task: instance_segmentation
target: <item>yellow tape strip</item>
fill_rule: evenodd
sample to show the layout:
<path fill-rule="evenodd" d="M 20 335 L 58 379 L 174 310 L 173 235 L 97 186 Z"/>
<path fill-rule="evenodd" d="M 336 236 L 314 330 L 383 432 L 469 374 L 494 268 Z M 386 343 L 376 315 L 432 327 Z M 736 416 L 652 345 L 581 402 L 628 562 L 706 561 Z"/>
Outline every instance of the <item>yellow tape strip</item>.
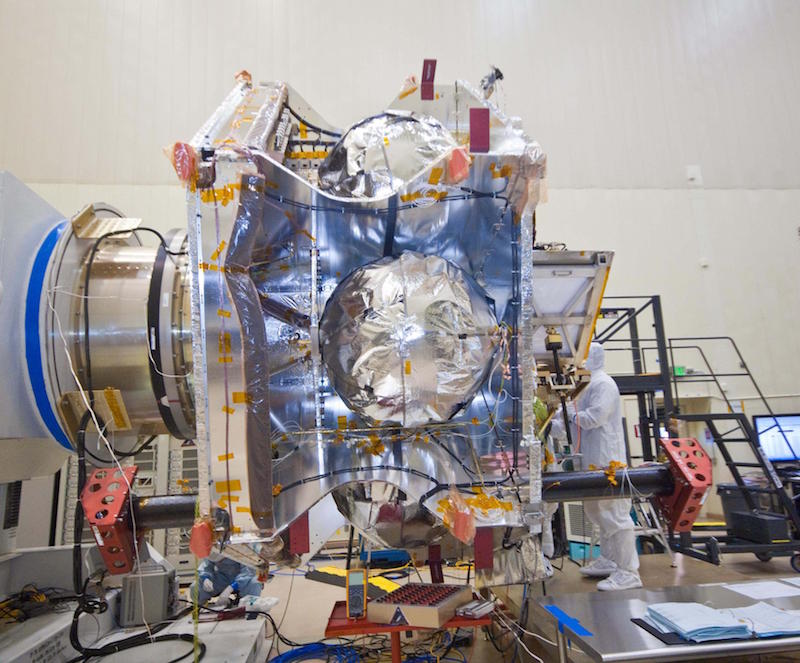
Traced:
<path fill-rule="evenodd" d="M 510 177 L 512 173 L 512 167 L 508 164 L 504 165 L 498 170 L 496 170 L 494 162 L 489 168 L 492 173 L 493 179 L 504 178 Z"/>
<path fill-rule="evenodd" d="M 233 402 L 237 404 L 251 403 L 252 399 L 247 392 L 232 392 L 232 398 Z"/>
<path fill-rule="evenodd" d="M 227 406 L 223 406 L 222 409 L 223 412 L 229 415 L 231 415 L 235 413 L 235 409 Z"/>
<path fill-rule="evenodd" d="M 415 86 L 403 92 L 398 95 L 398 99 L 403 99 L 410 95 L 414 93 L 418 88 L 419 87 Z"/>
<path fill-rule="evenodd" d="M 218 461 L 222 462 L 233 459 L 235 454 L 231 453 L 226 453 L 228 454 L 218 455 Z"/>
<path fill-rule="evenodd" d="M 321 150 L 315 151 L 296 151 L 290 152 L 287 156 L 288 159 L 299 160 L 303 160 L 324 159 L 328 157 L 328 152 Z"/>
<path fill-rule="evenodd" d="M 600 311 L 604 294 L 608 281 L 610 270 L 610 266 L 606 270 L 598 301 L 597 308 L 594 315 L 591 328 L 588 335 L 589 339 L 594 338 L 596 324 Z M 584 357 L 584 361 L 588 356 L 590 343 L 587 343 L 585 356 Z"/>
<path fill-rule="evenodd" d="M 394 591 L 400 587 L 400 585 L 386 578 L 379 576 L 371 576 L 369 579 L 369 583 L 388 592 Z M 326 566 L 324 567 L 318 567 L 316 570 L 323 573 L 340 577 L 346 577 L 346 570 L 341 568 L 330 566 Z"/>
<path fill-rule="evenodd" d="M 240 190 L 241 185 L 238 183 L 230 183 L 219 189 L 201 189 L 200 194 L 202 202 L 207 203 L 213 203 L 215 200 L 224 206 L 233 200 L 236 194 L 236 191 Z"/>
<path fill-rule="evenodd" d="M 231 312 L 221 308 L 217 310 L 217 315 L 222 318 L 230 318 L 231 316 Z"/>
<path fill-rule="evenodd" d="M 210 255 L 210 260 L 215 261 L 218 259 L 222 251 L 225 248 L 226 244 L 225 240 L 222 240 L 216 250 Z"/>
<path fill-rule="evenodd" d="M 242 490 L 241 485 L 241 480 L 236 479 L 229 481 L 217 481 L 215 484 L 215 489 L 217 493 L 222 494 L 230 492 L 236 492 Z"/>
<path fill-rule="evenodd" d="M 127 424 L 120 404 L 113 388 L 109 387 L 104 389 L 104 395 L 113 419 L 116 428 L 125 428 Z"/>

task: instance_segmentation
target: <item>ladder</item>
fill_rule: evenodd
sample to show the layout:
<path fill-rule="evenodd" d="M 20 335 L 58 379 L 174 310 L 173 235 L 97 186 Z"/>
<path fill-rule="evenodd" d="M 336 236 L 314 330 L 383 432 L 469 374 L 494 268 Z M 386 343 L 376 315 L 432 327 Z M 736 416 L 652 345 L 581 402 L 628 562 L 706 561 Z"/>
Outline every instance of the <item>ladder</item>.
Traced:
<path fill-rule="evenodd" d="M 771 416 L 775 414 L 749 369 L 734 340 L 730 336 L 670 338 L 668 342 L 671 362 L 674 367 L 674 350 L 694 350 L 700 357 L 707 371 L 691 381 L 713 382 L 728 411 L 693 414 L 674 414 L 675 418 L 689 422 L 701 422 L 706 426 L 718 450 L 749 510 L 753 512 L 761 511 L 759 496 L 764 495 L 769 497 L 773 510 L 777 508 L 789 524 L 790 540 L 784 543 L 754 543 L 732 537 L 693 537 L 688 533 L 681 533 L 679 541 L 671 540 L 672 550 L 717 563 L 721 552 L 752 552 L 765 561 L 773 555 L 795 554 L 791 564 L 800 571 L 797 553 L 800 548 L 800 516 L 795 501 L 786 490 L 782 481 L 760 444 L 758 436 L 748 417 L 743 412 L 736 412 L 720 382 L 720 378 L 746 378 L 756 392 L 764 410 Z M 741 371 L 718 373 L 713 370 L 704 346 L 713 342 L 726 344 L 735 352 Z M 762 475 L 764 486 L 750 485 L 745 481 L 744 470 Z M 679 376 L 672 375 L 673 396 L 676 408 L 680 413 Z M 695 543 L 705 544 L 705 552 L 695 549 Z M 768 430 L 778 426 L 777 420 Z M 749 454 L 735 453 L 743 449 Z M 747 454 L 747 460 L 739 459 Z"/>

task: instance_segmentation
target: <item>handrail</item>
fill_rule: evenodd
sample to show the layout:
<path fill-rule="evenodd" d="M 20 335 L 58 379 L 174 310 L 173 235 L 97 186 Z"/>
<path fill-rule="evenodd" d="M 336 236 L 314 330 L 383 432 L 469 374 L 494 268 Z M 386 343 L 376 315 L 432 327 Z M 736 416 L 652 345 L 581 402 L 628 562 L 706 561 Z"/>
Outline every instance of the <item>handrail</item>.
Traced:
<path fill-rule="evenodd" d="M 672 340 L 683 340 L 688 341 L 694 339 L 687 338 L 683 339 L 669 339 L 668 341 L 672 358 L 672 349 L 697 350 L 703 361 L 708 372 L 706 375 L 712 378 L 720 392 L 727 406 L 729 411 L 733 411 L 732 406 L 719 381 L 716 376 L 704 351 L 699 345 L 674 346 Z M 677 385 L 677 376 L 675 376 L 673 371 L 672 381 L 674 386 L 676 407 L 680 407 L 679 392 Z"/>
<path fill-rule="evenodd" d="M 713 377 L 729 411 L 733 411 L 730 401 L 721 386 L 716 377 L 747 377 L 755 390 L 762 404 L 773 421 L 773 425 L 769 430 L 777 426 L 789 450 L 794 451 L 785 433 L 778 423 L 776 416 L 767 399 L 761 390 L 734 339 L 729 336 L 699 336 L 695 337 L 677 337 L 668 339 L 671 362 L 674 366 L 673 349 L 696 349 L 701 355 L 710 375 L 703 377 Z M 675 346 L 674 342 L 688 342 L 690 341 L 727 341 L 733 349 L 744 372 L 740 374 L 715 374 L 700 345 L 680 346 Z M 672 382 L 675 393 L 675 402 L 679 408 L 678 382 L 673 370 Z"/>
<path fill-rule="evenodd" d="M 652 305 L 652 297 L 650 297 L 647 302 L 633 312 L 628 312 L 623 316 L 618 319 L 607 329 L 602 332 L 596 339 L 598 342 L 602 343 L 604 339 L 612 335 L 620 328 L 632 318 L 637 316 L 648 307 Z"/>

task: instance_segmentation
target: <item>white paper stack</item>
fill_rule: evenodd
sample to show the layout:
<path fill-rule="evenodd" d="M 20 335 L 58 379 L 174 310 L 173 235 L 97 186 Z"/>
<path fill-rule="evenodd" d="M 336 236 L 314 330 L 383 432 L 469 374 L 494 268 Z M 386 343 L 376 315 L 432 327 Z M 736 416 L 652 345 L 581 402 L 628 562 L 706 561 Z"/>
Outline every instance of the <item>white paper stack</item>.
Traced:
<path fill-rule="evenodd" d="M 728 611 L 731 615 L 747 624 L 757 637 L 773 637 L 787 635 L 800 635 L 800 620 L 793 612 L 782 610 L 764 602 L 760 602 L 747 607 L 730 609 Z"/>
<path fill-rule="evenodd" d="M 697 642 L 704 642 L 710 640 L 733 639 L 745 639 L 751 636 L 752 631 L 749 625 L 727 611 L 723 612 L 698 603 L 667 602 L 648 606 L 647 617 L 659 626 L 676 633 L 685 639 Z"/>

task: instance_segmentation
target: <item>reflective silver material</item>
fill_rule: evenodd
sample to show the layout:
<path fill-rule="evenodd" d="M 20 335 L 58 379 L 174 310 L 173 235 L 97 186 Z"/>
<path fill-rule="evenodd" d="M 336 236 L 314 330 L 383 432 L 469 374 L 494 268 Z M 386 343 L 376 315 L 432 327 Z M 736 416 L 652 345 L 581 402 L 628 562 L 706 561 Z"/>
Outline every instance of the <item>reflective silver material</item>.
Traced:
<path fill-rule="evenodd" d="M 520 326 L 526 332 L 519 336 L 517 346 L 518 378 L 520 382 L 520 389 L 522 446 L 527 447 L 529 454 L 528 464 L 530 468 L 537 468 L 538 471 L 531 471 L 528 494 L 529 508 L 535 512 L 540 508 L 541 496 L 541 475 L 542 459 L 541 442 L 535 433 L 534 399 L 536 392 L 536 364 L 533 338 L 530 332 L 532 327 L 531 320 L 535 312 L 533 304 L 534 290 L 535 285 L 532 276 L 534 234 L 533 221 L 533 204 L 528 203 L 521 216 L 519 242 L 521 274 L 520 282 Z M 528 521 L 531 533 L 540 533 L 542 529 L 541 519 L 535 518 Z M 533 370 L 525 370 L 529 366 Z"/>
<path fill-rule="evenodd" d="M 244 140 L 245 145 L 267 152 L 275 148 L 274 140 L 271 145 L 269 139 L 274 131 L 287 97 L 287 90 L 285 85 L 279 85 L 273 93 L 268 96 L 256 115 Z"/>
<path fill-rule="evenodd" d="M 504 190 L 515 210 L 520 214 L 528 205 L 531 209 L 539 202 L 541 181 L 546 175 L 546 156 L 540 145 L 525 134 L 520 118 L 506 115 L 491 99 L 485 99 L 483 92 L 465 81 L 459 80 L 453 85 L 435 85 L 435 100 L 421 100 L 417 94 L 402 94 L 391 102 L 389 107 L 396 111 L 412 111 L 432 116 L 448 129 L 460 145 L 469 145 L 469 108 L 484 107 L 490 109 L 490 150 L 484 165 L 492 165 L 493 179 L 505 179 Z M 503 175 L 503 167 L 509 168 L 508 175 Z M 477 160 L 482 156 L 473 154 L 473 158 Z"/>
<path fill-rule="evenodd" d="M 334 147 L 329 155 L 319 167 L 319 183 L 322 190 L 341 197 L 364 198 L 383 198 L 396 192 L 431 164 L 457 147 L 457 143 L 448 130 L 432 117 L 410 113 L 385 112 L 353 125 Z"/>
<path fill-rule="evenodd" d="M 171 434 L 181 439 L 193 439 L 195 435 L 193 392 L 191 384 L 192 371 L 191 340 L 191 311 L 187 240 L 185 230 L 169 232 L 165 238 L 172 253 L 182 255 L 159 255 L 156 260 L 163 265 L 158 292 L 158 330 L 154 325 L 149 331 L 149 340 L 151 360 L 151 384 L 154 379 L 153 372 L 159 374 L 164 387 L 164 394 L 161 398 L 162 418 L 166 407 L 171 418 L 167 426 Z M 154 347 L 160 350 L 160 371 L 155 360 Z M 151 284 L 151 298 L 155 294 Z M 148 301 L 148 307 L 156 303 Z M 158 342 L 154 336 L 158 332 Z"/>
<path fill-rule="evenodd" d="M 549 250 L 534 252 L 528 268 L 529 281 L 536 284 L 531 293 L 531 310 L 529 318 L 535 360 L 552 364 L 552 353 L 545 348 L 546 329 L 553 326 L 561 336 L 564 344 L 558 355 L 581 366 L 586 357 L 593 333 L 594 319 L 601 301 L 613 259 L 613 253 L 606 251 L 567 251 Z"/>
<path fill-rule="evenodd" d="M 530 534 L 524 534 L 512 545 L 505 545 L 498 543 L 493 550 L 493 569 L 476 569 L 476 582 L 478 587 L 528 583 L 545 579 L 546 575 L 539 538 Z M 496 535 L 495 539 L 499 541 L 501 537 Z"/>
<path fill-rule="evenodd" d="M 147 329 L 147 305 L 150 281 L 156 254 L 156 246 L 125 246 L 110 239 L 105 241 L 97 251 L 91 269 L 88 309 L 90 324 L 91 377 L 94 390 L 112 386 L 124 389 L 123 404 L 131 418 L 141 422 L 143 434 L 162 434 L 166 432 L 151 386 L 149 347 Z M 78 375 L 83 385 L 87 384 L 86 366 L 84 356 L 84 298 L 76 297 L 73 301 L 76 348 L 74 354 Z M 84 267 L 75 280 L 73 292 L 83 292 Z M 115 299 L 118 305 L 110 304 Z"/>
<path fill-rule="evenodd" d="M 535 206 L 546 163 L 541 147 L 524 134 L 517 119 L 507 117 L 469 85 L 437 86 L 433 102 L 410 93 L 392 103 L 396 109 L 356 124 L 343 139 L 290 88 L 279 82 L 239 87 L 192 143 L 214 168 L 215 182 L 191 194 L 190 224 L 197 279 L 193 295 L 196 400 L 198 404 L 198 441 L 209 476 L 206 510 L 214 501 L 230 511 L 234 542 L 251 543 L 275 536 L 331 493 L 340 511 L 370 537 L 389 545 L 410 545 L 439 537 L 451 494 L 460 493 L 478 526 L 528 528 L 529 503 L 540 501 L 540 452 L 533 428 L 533 398 L 537 384 L 535 346 L 531 337 L 536 291 L 532 278 Z M 466 155 L 469 107 L 487 106 L 491 115 L 490 153 Z M 248 145 L 246 127 L 268 115 L 276 120 Z M 286 153 L 272 152 L 286 141 Z"/>
<path fill-rule="evenodd" d="M 83 400 L 73 397 L 79 390 L 71 371 L 75 370 L 82 389 L 86 389 L 89 381 L 85 335 L 86 314 L 88 309 L 90 363 L 92 391 L 119 390 L 119 395 L 113 397 L 118 414 L 128 416 L 132 428 L 122 430 L 110 425 L 109 443 L 118 451 L 127 451 L 139 441 L 139 436 L 171 433 L 188 439 L 194 436 L 192 391 L 189 382 L 191 359 L 187 352 L 191 331 L 188 310 L 188 260 L 182 255 L 166 255 L 154 235 L 142 229 L 127 236 L 78 237 L 69 221 L 65 223 L 51 261 L 43 294 L 44 322 L 48 344 L 46 376 L 56 404 L 56 411 L 73 444 L 79 421 L 84 411 Z M 88 449 L 100 458 L 111 460 L 106 447 L 94 434 L 87 437 Z M 166 240 L 172 252 L 181 253 L 186 233 L 176 230 Z M 122 213 L 107 205 L 97 202 L 92 208 L 98 216 L 119 217 Z M 96 249 L 91 265 L 87 303 L 84 287 L 88 262 L 95 245 Z M 154 374 L 165 388 L 160 403 L 153 384 Z M 66 406 L 71 402 L 78 404 L 78 408 Z M 63 333 L 69 353 L 65 351 Z"/>
<path fill-rule="evenodd" d="M 446 421 L 468 404 L 493 367 L 500 336 L 492 302 L 465 272 L 442 258 L 406 251 L 398 258 L 384 258 L 356 270 L 341 282 L 329 299 L 320 326 L 320 344 L 324 361 L 334 388 L 349 408 L 369 422 L 397 423 L 405 427 Z"/>
<path fill-rule="evenodd" d="M 340 512 L 366 536 L 382 547 L 398 549 L 405 549 L 423 546 L 441 539 L 447 532 L 447 528 L 429 511 L 411 499 L 401 499 L 399 490 L 396 486 L 380 481 L 352 484 L 333 490 L 332 495 Z"/>

